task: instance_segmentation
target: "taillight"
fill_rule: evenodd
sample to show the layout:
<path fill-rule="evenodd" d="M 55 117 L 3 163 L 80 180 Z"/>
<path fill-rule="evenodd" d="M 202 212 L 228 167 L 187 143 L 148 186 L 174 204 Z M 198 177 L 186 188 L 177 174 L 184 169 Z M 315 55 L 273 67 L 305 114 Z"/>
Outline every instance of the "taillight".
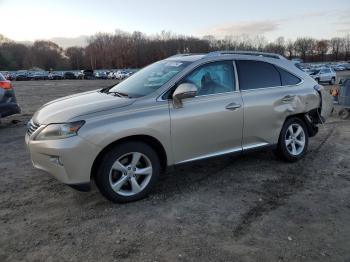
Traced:
<path fill-rule="evenodd" d="M 10 81 L 0 81 L 0 88 L 5 89 L 7 90 L 12 89 L 12 85 Z"/>

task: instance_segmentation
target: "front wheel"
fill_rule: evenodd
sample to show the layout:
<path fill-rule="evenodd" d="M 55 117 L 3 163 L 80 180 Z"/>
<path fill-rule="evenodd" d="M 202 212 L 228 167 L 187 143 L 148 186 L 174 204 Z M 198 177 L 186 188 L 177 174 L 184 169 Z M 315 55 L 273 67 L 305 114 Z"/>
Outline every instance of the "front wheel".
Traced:
<path fill-rule="evenodd" d="M 308 145 L 308 141 L 309 139 L 307 129 L 305 123 L 301 120 L 297 118 L 289 118 L 285 123 L 282 128 L 279 139 L 278 146 L 278 155 L 284 160 L 290 162 L 294 162 L 302 158 L 306 153 Z"/>
<path fill-rule="evenodd" d="M 151 191 L 159 176 L 161 169 L 159 157 L 152 147 L 142 142 L 127 142 L 119 145 L 107 152 L 103 158 L 96 177 L 95 180 L 97 186 L 102 194 L 108 199 L 113 202 L 124 203 L 138 200 L 144 198 Z"/>

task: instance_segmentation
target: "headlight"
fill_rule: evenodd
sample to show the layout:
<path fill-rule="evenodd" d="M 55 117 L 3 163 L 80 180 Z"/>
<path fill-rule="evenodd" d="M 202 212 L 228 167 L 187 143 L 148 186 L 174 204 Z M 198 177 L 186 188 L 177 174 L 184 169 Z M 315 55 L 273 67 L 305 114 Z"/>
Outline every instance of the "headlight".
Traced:
<path fill-rule="evenodd" d="M 84 125 L 85 121 L 79 121 L 75 122 L 58 124 L 50 124 L 40 131 L 40 132 L 35 138 L 35 140 L 50 140 L 61 139 L 74 136 L 77 135 L 78 130 Z"/>

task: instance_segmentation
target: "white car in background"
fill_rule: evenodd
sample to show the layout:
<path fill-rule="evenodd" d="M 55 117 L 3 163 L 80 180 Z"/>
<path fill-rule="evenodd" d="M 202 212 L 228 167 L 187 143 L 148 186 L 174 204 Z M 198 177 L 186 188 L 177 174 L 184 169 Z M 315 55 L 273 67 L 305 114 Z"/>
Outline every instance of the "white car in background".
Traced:
<path fill-rule="evenodd" d="M 327 82 L 332 85 L 334 85 L 336 82 L 336 72 L 331 68 L 322 68 L 316 70 L 312 73 L 309 75 L 314 79 L 319 83 L 322 82 Z"/>
<path fill-rule="evenodd" d="M 332 68 L 336 71 L 345 71 L 346 69 L 344 65 L 338 64 L 339 65 L 336 65 Z"/>
<path fill-rule="evenodd" d="M 129 75 L 129 73 L 125 71 L 119 71 L 121 70 L 117 71 L 115 75 L 117 77 L 115 78 L 121 80 L 127 78 Z"/>

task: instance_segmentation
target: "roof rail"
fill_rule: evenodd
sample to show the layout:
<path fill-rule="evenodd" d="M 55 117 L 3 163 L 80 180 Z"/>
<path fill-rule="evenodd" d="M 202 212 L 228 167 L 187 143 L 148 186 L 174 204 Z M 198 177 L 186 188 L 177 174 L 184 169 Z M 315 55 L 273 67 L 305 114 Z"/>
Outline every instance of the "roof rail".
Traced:
<path fill-rule="evenodd" d="M 224 55 L 234 54 L 241 55 L 245 55 L 258 56 L 271 58 L 280 59 L 286 59 L 286 58 L 278 54 L 261 52 L 251 51 L 215 51 L 207 54 L 206 57 Z"/>
<path fill-rule="evenodd" d="M 181 53 L 179 54 L 178 54 L 168 57 L 169 58 L 182 57 L 186 56 L 199 55 L 206 55 L 202 53 Z"/>

